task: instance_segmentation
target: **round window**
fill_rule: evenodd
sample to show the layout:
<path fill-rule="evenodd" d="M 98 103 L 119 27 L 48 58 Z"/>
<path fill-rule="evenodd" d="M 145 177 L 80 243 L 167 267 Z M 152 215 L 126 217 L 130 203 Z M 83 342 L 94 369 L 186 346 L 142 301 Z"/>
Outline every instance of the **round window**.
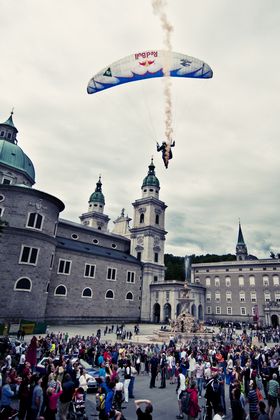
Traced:
<path fill-rule="evenodd" d="M 117 245 L 113 243 L 112 245 L 112 249 L 113 247 L 114 249 L 117 248 Z"/>
<path fill-rule="evenodd" d="M 72 239 L 77 240 L 79 238 L 77 234 L 73 234 L 71 235 Z"/>
<path fill-rule="evenodd" d="M 98 244 L 100 242 L 96 239 L 92 239 L 94 240 L 92 241 L 94 244 Z"/>

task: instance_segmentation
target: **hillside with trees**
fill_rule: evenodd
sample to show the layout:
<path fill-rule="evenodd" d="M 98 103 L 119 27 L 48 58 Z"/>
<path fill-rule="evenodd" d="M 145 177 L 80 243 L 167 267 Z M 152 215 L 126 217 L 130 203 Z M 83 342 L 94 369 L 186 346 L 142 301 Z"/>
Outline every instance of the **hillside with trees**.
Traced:
<path fill-rule="evenodd" d="M 165 254 L 164 258 L 164 262 L 167 269 L 165 275 L 165 280 L 184 280 L 185 278 L 184 257 L 180 257 L 169 254 Z M 192 255 L 192 264 L 199 263 L 208 263 L 215 262 L 232 261 L 236 261 L 236 256 L 231 254 L 222 255 L 210 254 L 201 255 L 200 256 Z"/>

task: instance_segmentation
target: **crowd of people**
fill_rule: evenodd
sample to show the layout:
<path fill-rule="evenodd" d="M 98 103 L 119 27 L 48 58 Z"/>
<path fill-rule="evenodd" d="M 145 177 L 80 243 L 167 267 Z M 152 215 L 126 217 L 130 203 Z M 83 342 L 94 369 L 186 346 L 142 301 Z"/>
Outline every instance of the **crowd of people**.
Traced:
<path fill-rule="evenodd" d="M 71 337 L 66 333 L 49 333 L 44 337 L 33 337 L 28 345 L 21 341 L 17 341 L 2 354 L 1 367 L 1 419 L 17 417 L 21 420 L 31 420 L 40 418 L 65 420 L 71 416 L 76 419 L 78 415 L 86 416 L 86 399 L 90 380 L 96 380 L 96 407 L 99 418 L 105 420 L 111 418 L 118 420 L 125 418 L 125 409 L 130 399 L 134 399 L 137 419 L 152 419 L 153 406 L 151 401 L 135 399 L 134 385 L 137 378 L 142 375 L 151 390 L 160 382 L 160 389 L 169 388 L 177 395 L 178 413 L 170 415 L 179 419 L 187 418 L 191 420 L 198 418 L 218 420 L 223 418 L 261 420 L 270 420 L 280 418 L 276 408 L 280 401 L 280 345 L 276 342 L 268 346 L 260 330 L 258 334 L 243 332 L 239 334 L 229 329 L 222 329 L 210 340 L 195 338 L 184 343 L 178 342 L 176 338 L 171 336 L 168 343 L 158 344 L 140 344 L 129 341 L 132 337 L 123 326 L 107 327 L 88 337 L 79 336 Z M 87 361 L 95 370 L 94 378 L 83 367 L 82 360 Z M 109 333 L 116 333 L 120 339 L 114 343 L 104 341 Z M 38 363 L 42 357 L 47 357 L 45 366 L 38 371 Z M 139 333 L 139 327 L 135 326 L 134 335 Z M 273 336 L 278 336 L 280 330 L 276 329 Z M 19 406 L 14 404 L 16 396 Z"/>

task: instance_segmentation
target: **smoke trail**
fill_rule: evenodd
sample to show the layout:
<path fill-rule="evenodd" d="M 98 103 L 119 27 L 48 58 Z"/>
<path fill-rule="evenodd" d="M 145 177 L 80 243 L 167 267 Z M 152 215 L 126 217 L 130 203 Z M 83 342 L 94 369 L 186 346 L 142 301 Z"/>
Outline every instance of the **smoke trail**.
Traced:
<path fill-rule="evenodd" d="M 164 81 L 165 112 L 165 134 L 167 139 L 166 158 L 168 163 L 170 147 L 171 147 L 173 130 L 172 123 L 172 109 L 171 86 L 170 72 L 171 62 L 171 54 L 172 50 L 171 43 L 171 33 L 173 30 L 173 28 L 169 21 L 166 13 L 164 9 L 166 5 L 166 0 L 152 0 L 153 11 L 155 15 L 159 16 L 161 23 L 162 28 L 164 32 L 164 45 L 167 51 L 163 65 Z"/>

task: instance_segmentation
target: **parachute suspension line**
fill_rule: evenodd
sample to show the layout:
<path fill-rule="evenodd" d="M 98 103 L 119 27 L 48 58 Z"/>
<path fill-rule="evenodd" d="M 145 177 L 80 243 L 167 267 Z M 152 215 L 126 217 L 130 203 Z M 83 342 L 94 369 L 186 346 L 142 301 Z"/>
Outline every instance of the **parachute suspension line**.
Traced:
<path fill-rule="evenodd" d="M 146 88 L 144 85 L 146 84 L 142 84 L 142 95 L 143 105 L 147 113 L 149 122 L 149 126 L 152 136 L 154 139 L 158 138 L 157 130 L 153 121 L 151 110 L 151 108 L 149 104 L 148 97 L 149 96 L 147 93 Z"/>

